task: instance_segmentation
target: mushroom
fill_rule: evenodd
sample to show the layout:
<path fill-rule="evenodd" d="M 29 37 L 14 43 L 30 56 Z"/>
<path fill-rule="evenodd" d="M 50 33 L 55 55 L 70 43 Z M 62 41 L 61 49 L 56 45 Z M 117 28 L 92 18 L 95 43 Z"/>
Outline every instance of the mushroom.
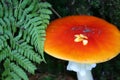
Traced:
<path fill-rule="evenodd" d="M 69 61 L 67 68 L 67 70 L 71 70 L 77 72 L 77 74 L 78 80 L 93 80 L 93 78 L 91 73 L 92 67 L 93 69 L 96 65 L 96 63 L 99 63 L 107 61 L 113 58 L 119 54 L 120 50 L 120 33 L 118 29 L 112 24 L 111 24 L 104 20 L 93 16 L 83 15 L 78 15 L 74 16 L 69 16 L 55 20 L 49 24 L 49 25 L 46 31 L 46 37 L 45 44 L 44 48 L 46 53 L 50 55 L 60 59 Z"/>

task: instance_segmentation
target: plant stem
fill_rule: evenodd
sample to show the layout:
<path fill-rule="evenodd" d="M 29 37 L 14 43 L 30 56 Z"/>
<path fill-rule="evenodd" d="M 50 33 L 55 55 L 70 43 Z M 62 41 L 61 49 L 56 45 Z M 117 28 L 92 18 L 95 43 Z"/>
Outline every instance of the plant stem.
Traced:
<path fill-rule="evenodd" d="M 61 17 L 55 9 L 51 7 L 50 9 L 60 18 L 61 18 Z"/>
<path fill-rule="evenodd" d="M 58 16 L 58 18 L 61 18 L 61 15 L 52 7 L 49 8 L 53 11 L 54 14 Z M 44 1 L 48 1 L 46 0 L 41 0 Z"/>

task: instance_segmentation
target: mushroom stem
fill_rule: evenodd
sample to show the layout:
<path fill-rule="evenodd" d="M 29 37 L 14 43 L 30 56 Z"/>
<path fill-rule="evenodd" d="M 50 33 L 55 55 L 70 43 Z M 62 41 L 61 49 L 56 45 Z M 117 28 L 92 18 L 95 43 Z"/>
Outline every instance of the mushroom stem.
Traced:
<path fill-rule="evenodd" d="M 68 63 L 67 70 L 68 70 L 77 72 L 77 76 L 78 80 L 93 80 L 92 73 L 91 72 L 92 68 L 93 68 L 97 65 L 95 64 L 85 64 L 72 62 L 71 61 Z"/>
<path fill-rule="evenodd" d="M 83 74 L 80 73 L 82 72 L 77 72 L 77 76 L 78 80 L 93 80 L 92 73 L 91 75 L 91 70 L 85 70 Z"/>

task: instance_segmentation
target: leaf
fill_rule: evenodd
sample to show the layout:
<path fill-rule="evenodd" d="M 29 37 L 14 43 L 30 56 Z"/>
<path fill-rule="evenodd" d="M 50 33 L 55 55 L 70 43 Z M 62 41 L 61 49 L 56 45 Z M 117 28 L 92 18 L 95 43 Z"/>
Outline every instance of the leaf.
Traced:
<path fill-rule="evenodd" d="M 0 35 L 3 34 L 3 28 L 4 27 L 0 26 Z"/>
<path fill-rule="evenodd" d="M 6 58 L 8 57 L 10 52 L 9 47 L 7 47 L 3 49 L 0 53 L 0 62 Z"/>
<path fill-rule="evenodd" d="M 3 73 L 1 74 L 0 75 L 2 78 L 2 80 L 28 80 L 28 78 L 26 72 L 26 71 L 30 73 L 34 74 L 36 69 L 36 65 L 34 64 L 44 61 L 44 53 L 43 55 L 44 49 L 44 42 L 46 34 L 45 33 L 46 28 L 49 23 L 50 18 L 50 14 L 53 13 L 48 8 L 52 6 L 49 3 L 40 1 L 38 0 L 1 0 L 0 3 L 0 63 L 3 63 L 4 69 Z"/>
<path fill-rule="evenodd" d="M 44 3 L 40 3 L 39 6 L 43 8 L 51 7 L 51 5 L 47 2 L 42 2 Z"/>
<path fill-rule="evenodd" d="M 52 12 L 48 9 L 42 9 L 41 8 L 40 13 L 45 14 L 52 14 Z"/>
<path fill-rule="evenodd" d="M 4 17 L 3 16 L 3 8 L 1 2 L 0 4 L 0 18 Z"/>
<path fill-rule="evenodd" d="M 14 56 L 13 59 L 14 57 L 14 61 L 15 61 L 21 66 L 29 72 L 33 74 L 34 74 L 34 72 L 36 68 L 36 66 L 32 65 L 34 64 L 30 62 L 32 61 L 30 61 L 26 58 L 15 51 L 13 53 L 12 51 L 12 56 Z M 26 66 L 26 64 L 27 64 L 27 65 Z"/>
<path fill-rule="evenodd" d="M 21 4 L 20 3 L 20 7 L 24 9 L 27 5 L 29 1 L 30 0 L 23 0 Z"/>
<path fill-rule="evenodd" d="M 14 63 L 10 63 L 10 66 L 11 70 L 12 70 L 19 76 L 24 80 L 28 80 L 28 78 L 25 72 L 26 71 L 22 71 L 24 70 L 18 66 Z"/>
<path fill-rule="evenodd" d="M 43 19 L 48 19 L 46 20 L 50 19 L 50 16 L 45 14 L 40 14 L 40 17 Z"/>
<path fill-rule="evenodd" d="M 21 80 L 20 76 L 18 76 L 15 72 L 11 72 L 9 75 L 14 79 L 12 80 Z M 6 80 L 7 80 L 7 79 L 6 78 Z"/>

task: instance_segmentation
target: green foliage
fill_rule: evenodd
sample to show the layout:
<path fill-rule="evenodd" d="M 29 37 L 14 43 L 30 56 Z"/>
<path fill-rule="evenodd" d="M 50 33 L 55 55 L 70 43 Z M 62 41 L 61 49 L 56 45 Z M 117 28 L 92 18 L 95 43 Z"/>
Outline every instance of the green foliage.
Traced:
<path fill-rule="evenodd" d="M 1 64 L 2 62 L 4 69 L 1 75 L 0 74 L 2 80 L 28 80 L 28 78 L 26 72 L 28 72 L 34 74 L 36 69 L 36 67 L 34 63 L 39 63 L 42 61 L 44 61 L 44 56 L 43 52 L 45 36 L 46 36 L 45 31 L 46 28 L 49 23 L 50 18 L 50 14 L 53 13 L 48 8 L 52 6 L 49 3 L 40 1 L 41 0 L 1 0 L 0 3 L 0 62 Z"/>

